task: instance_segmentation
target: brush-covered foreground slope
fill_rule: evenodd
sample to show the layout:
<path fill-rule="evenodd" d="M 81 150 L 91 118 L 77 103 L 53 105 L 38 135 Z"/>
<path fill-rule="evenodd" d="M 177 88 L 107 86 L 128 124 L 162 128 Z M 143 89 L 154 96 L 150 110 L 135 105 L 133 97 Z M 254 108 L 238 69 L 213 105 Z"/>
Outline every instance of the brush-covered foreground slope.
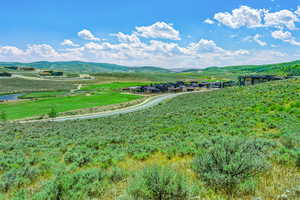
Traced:
<path fill-rule="evenodd" d="M 148 165 L 155 164 L 168 166 L 184 174 L 198 188 L 196 196 L 206 199 L 250 199 L 255 196 L 264 199 L 275 199 L 285 191 L 290 190 L 299 185 L 300 172 L 297 168 L 297 156 L 300 150 L 300 80 L 286 80 L 262 84 L 249 87 L 231 88 L 203 93 L 187 94 L 161 104 L 151 109 L 129 114 L 102 119 L 98 119 L 57 123 L 16 124 L 5 123 L 0 128 L 0 195 L 0 199 L 59 199 L 115 199 L 124 194 L 134 172 Z M 195 155 L 207 150 L 209 142 L 218 143 L 215 136 L 223 136 L 229 138 L 235 136 L 245 141 L 256 138 L 264 141 L 270 145 L 267 158 L 270 164 L 266 172 L 252 177 L 250 181 L 239 186 L 239 190 L 229 194 L 219 190 L 215 190 L 210 186 L 205 184 L 205 180 L 197 177 L 191 169 L 191 161 Z"/>
<path fill-rule="evenodd" d="M 42 61 L 38 62 L 29 63 L 7 62 L 0 62 L 0 66 L 13 66 L 28 67 L 32 67 L 40 69 L 50 69 L 67 71 L 72 72 L 90 73 L 105 72 L 170 72 L 169 70 L 157 67 L 148 66 L 134 67 L 130 67 L 121 65 L 105 63 L 101 63 L 85 62 L 77 61 L 55 62 Z"/>

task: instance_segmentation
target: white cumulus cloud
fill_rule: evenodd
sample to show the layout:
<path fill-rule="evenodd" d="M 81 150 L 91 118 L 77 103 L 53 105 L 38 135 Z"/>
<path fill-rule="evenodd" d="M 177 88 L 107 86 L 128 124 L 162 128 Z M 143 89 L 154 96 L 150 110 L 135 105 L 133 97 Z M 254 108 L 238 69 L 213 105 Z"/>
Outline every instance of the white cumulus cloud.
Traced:
<path fill-rule="evenodd" d="M 248 41 L 254 42 L 261 46 L 267 46 L 268 44 L 264 41 L 261 40 L 262 36 L 263 35 L 257 34 L 256 35 L 247 37 L 243 40 Z"/>
<path fill-rule="evenodd" d="M 132 35 L 125 34 L 121 32 L 116 33 L 118 34 L 112 34 L 112 35 L 117 37 L 119 41 L 120 42 L 129 43 L 133 43 L 140 44 L 141 42 L 137 35 L 135 34 L 130 34 Z"/>
<path fill-rule="evenodd" d="M 210 24 L 214 24 L 215 22 L 212 20 L 208 18 L 205 20 L 204 19 L 204 23 Z"/>
<path fill-rule="evenodd" d="M 86 29 L 85 29 L 81 31 L 79 33 L 78 31 L 78 36 L 82 38 L 82 39 L 94 41 L 100 41 L 100 38 L 95 37 L 92 33 L 92 32 Z"/>
<path fill-rule="evenodd" d="M 51 46 L 47 44 L 35 44 L 33 45 L 29 45 L 28 48 L 25 53 L 29 56 L 34 57 L 47 58 L 51 58 L 59 56 L 59 53 Z"/>
<path fill-rule="evenodd" d="M 296 15 L 300 16 L 300 6 L 298 6 L 296 11 L 295 12 Z"/>
<path fill-rule="evenodd" d="M 75 43 L 71 40 L 67 39 L 66 39 L 60 44 L 63 46 L 69 46 L 74 47 L 78 47 L 79 45 Z"/>
<path fill-rule="evenodd" d="M 188 47 L 187 48 L 188 51 L 194 53 L 192 54 L 203 53 L 219 53 L 224 51 L 224 49 L 220 47 L 218 47 L 216 43 L 212 40 L 211 40 L 202 39 L 197 42 L 193 43 L 190 43 Z"/>
<path fill-rule="evenodd" d="M 300 21 L 297 15 L 300 15 L 300 6 L 297 11 L 293 12 L 289 10 L 282 10 L 275 12 L 271 12 L 266 9 L 258 9 L 252 8 L 248 6 L 242 6 L 239 8 L 235 9 L 231 12 L 219 12 L 214 15 L 214 19 L 218 21 L 219 23 L 232 28 L 235 29 L 242 27 L 254 28 L 259 27 L 268 27 L 283 28 L 285 27 L 291 30 L 297 29 L 295 23 Z"/>
<path fill-rule="evenodd" d="M 136 27 L 136 34 L 142 37 L 149 38 L 157 38 L 173 40 L 181 40 L 179 31 L 173 28 L 173 26 L 174 25 L 163 22 L 157 22 L 152 25 L 148 26 L 144 26 Z"/>
<path fill-rule="evenodd" d="M 293 36 L 291 32 L 287 31 L 285 32 L 281 30 L 276 31 L 272 32 L 272 37 L 279 40 L 289 43 L 296 46 L 300 46 L 300 42 L 296 41 L 296 40 Z"/>
<path fill-rule="evenodd" d="M 84 61 L 113 63 L 124 65 L 137 66 L 151 65 L 170 68 L 183 67 L 197 67 L 201 68 L 209 66 L 218 66 L 248 64 L 262 64 L 292 60 L 290 59 L 298 57 L 294 55 L 286 55 L 279 51 L 267 51 L 239 49 L 227 49 L 219 45 L 213 40 L 205 38 L 189 43 L 179 43 L 180 36 L 179 31 L 175 30 L 171 24 L 167 24 L 163 22 L 158 22 L 150 26 L 137 27 L 130 34 L 119 32 L 112 35 L 116 38 L 111 41 L 105 41 L 94 36 L 90 31 L 86 30 L 81 31 L 77 34 L 87 41 L 81 47 L 71 40 L 65 40 L 60 44 L 66 47 L 62 49 L 57 49 L 48 44 L 32 44 L 22 49 L 12 46 L 0 46 L 0 61 L 16 61 L 27 62 L 44 60 L 53 61 L 81 60 Z M 291 32 L 284 32 L 282 28 L 280 31 L 274 31 L 272 35 L 275 38 L 291 44 L 300 46 L 299 42 L 296 41 Z M 254 14 L 252 13 L 253 20 L 250 22 L 232 20 L 233 27 L 245 26 L 250 27 L 259 26 L 262 24 L 260 20 L 254 20 Z M 266 46 L 268 44 L 262 40 L 262 35 L 257 34 L 248 38 L 250 40 L 257 43 L 262 46 Z M 241 15 L 244 20 L 248 10 Z M 232 17 L 234 17 L 241 14 L 233 12 Z M 173 41 L 167 41 L 162 39 L 175 40 Z M 153 39 L 143 39 L 145 38 L 155 38 Z"/>
<path fill-rule="evenodd" d="M 215 13 L 214 19 L 223 24 L 230 27 L 235 29 L 239 28 L 243 26 L 250 27 L 248 28 L 258 27 L 262 26 L 262 15 L 264 11 L 264 10 L 259 9 L 261 10 L 251 8 L 247 6 L 241 6 L 240 8 L 236 9 L 233 10 L 232 13 L 226 12 Z"/>
<path fill-rule="evenodd" d="M 265 15 L 264 19 L 265 21 L 265 25 L 267 26 L 280 28 L 285 27 L 291 30 L 294 30 L 296 27 L 295 23 L 300 21 L 299 20 L 298 17 L 292 12 L 288 10 L 282 10 L 277 12 L 271 13 L 267 12 Z"/>

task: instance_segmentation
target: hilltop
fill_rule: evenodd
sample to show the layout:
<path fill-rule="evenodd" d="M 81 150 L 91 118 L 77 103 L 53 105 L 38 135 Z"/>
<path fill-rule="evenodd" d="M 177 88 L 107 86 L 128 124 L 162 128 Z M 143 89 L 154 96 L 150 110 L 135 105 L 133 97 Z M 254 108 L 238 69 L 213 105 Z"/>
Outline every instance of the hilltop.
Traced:
<path fill-rule="evenodd" d="M 216 67 L 209 67 L 202 70 L 202 72 L 207 73 L 220 73 L 227 74 L 225 73 L 240 74 L 246 74 L 253 73 L 264 74 L 285 75 L 296 76 L 300 75 L 300 61 L 295 61 L 291 62 L 281 63 L 276 64 L 258 65 L 246 65 L 236 66 Z"/>

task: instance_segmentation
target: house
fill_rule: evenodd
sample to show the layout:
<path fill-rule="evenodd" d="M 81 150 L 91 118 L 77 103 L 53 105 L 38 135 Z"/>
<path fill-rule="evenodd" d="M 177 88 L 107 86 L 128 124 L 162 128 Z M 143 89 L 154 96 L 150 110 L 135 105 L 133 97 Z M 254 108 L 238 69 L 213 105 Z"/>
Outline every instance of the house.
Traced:
<path fill-rule="evenodd" d="M 186 92 L 187 90 L 185 86 L 180 86 L 178 87 L 172 87 L 167 90 L 170 92 L 176 93 L 181 92 Z"/>
<path fill-rule="evenodd" d="M 63 76 L 65 74 L 62 72 L 52 72 L 51 75 L 54 76 Z"/>
<path fill-rule="evenodd" d="M 197 89 L 197 87 L 191 87 L 193 86 L 189 87 L 186 87 L 185 91 L 186 90 L 188 92 L 196 91 Z"/>
<path fill-rule="evenodd" d="M 12 74 L 7 72 L 0 72 L 0 77 L 12 77 Z"/>
<path fill-rule="evenodd" d="M 199 84 L 199 87 L 210 88 L 211 87 L 211 83 L 209 82 L 203 82 Z"/>
<path fill-rule="evenodd" d="M 236 82 L 234 81 L 226 81 L 228 82 L 223 82 L 223 88 L 227 87 L 231 87 L 236 85 Z"/>
<path fill-rule="evenodd" d="M 20 68 L 16 66 L 4 66 L 4 68 L 11 70 L 18 70 Z"/>
<path fill-rule="evenodd" d="M 275 76 L 269 75 L 249 75 L 247 76 L 240 76 L 239 79 L 239 85 L 242 86 L 252 85 L 260 83 L 272 81 L 279 80 L 283 80 L 283 78 Z"/>
<path fill-rule="evenodd" d="M 229 87 L 235 85 L 235 81 L 221 82 L 205 82 L 199 83 L 195 81 L 191 82 L 189 82 L 177 81 L 179 82 L 171 83 L 172 82 L 166 83 L 151 84 L 148 86 L 141 86 L 124 88 L 121 90 L 125 92 L 140 93 L 159 93 L 168 92 L 173 93 L 186 92 L 190 92 L 199 90 L 204 87 L 209 88 L 220 88 Z"/>
<path fill-rule="evenodd" d="M 155 87 L 150 87 L 152 86 L 148 87 L 144 87 L 143 89 L 145 93 L 157 93 L 161 92 L 161 90 Z"/>
<path fill-rule="evenodd" d="M 42 71 L 38 74 L 41 76 L 51 76 L 53 72 L 52 70 L 45 70 L 47 71 Z"/>
<path fill-rule="evenodd" d="M 144 92 L 144 91 L 141 86 L 135 86 L 137 87 L 133 87 L 123 88 L 122 91 L 127 92 L 135 93 Z"/>
<path fill-rule="evenodd" d="M 58 72 L 50 70 L 46 70 L 39 73 L 40 76 L 62 76 L 65 74 L 62 72 Z"/>
<path fill-rule="evenodd" d="M 88 74 L 80 74 L 79 77 L 83 79 L 91 79 L 92 77 Z"/>
<path fill-rule="evenodd" d="M 22 67 L 20 68 L 19 69 L 19 70 L 28 71 L 35 71 L 36 69 L 32 67 Z"/>

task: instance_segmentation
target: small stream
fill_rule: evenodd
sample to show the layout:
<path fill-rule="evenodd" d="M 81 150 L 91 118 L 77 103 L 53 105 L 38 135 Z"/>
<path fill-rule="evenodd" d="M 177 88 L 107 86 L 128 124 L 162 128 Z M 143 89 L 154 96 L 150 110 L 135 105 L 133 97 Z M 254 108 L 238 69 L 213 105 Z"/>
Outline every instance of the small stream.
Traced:
<path fill-rule="evenodd" d="M 9 94 L 7 95 L 0 95 L 0 102 L 3 101 L 11 101 L 18 100 L 18 97 L 24 95 L 22 94 Z"/>

